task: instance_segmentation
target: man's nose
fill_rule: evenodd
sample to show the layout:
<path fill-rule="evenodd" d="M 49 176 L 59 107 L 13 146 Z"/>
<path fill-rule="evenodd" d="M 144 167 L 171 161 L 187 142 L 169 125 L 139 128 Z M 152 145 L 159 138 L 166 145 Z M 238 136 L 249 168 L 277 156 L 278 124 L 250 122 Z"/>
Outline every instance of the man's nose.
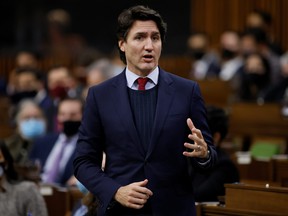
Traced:
<path fill-rule="evenodd" d="M 148 38 L 145 43 L 145 49 L 148 50 L 152 50 L 153 48 L 153 42 L 151 38 Z"/>

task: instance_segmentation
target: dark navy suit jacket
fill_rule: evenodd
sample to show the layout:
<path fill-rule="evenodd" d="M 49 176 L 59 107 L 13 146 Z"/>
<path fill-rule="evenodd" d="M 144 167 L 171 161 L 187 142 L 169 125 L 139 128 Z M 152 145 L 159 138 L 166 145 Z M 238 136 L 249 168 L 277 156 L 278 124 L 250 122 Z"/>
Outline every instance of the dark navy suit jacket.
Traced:
<path fill-rule="evenodd" d="M 93 193 L 98 197 L 100 206 L 98 215 L 104 215 L 108 206 L 119 187 L 138 181 L 149 179 L 147 187 L 152 190 L 153 195 L 150 199 L 154 215 L 196 216 L 195 209 L 191 174 L 196 166 L 206 168 L 214 166 L 217 156 L 206 120 L 206 111 L 199 87 L 195 82 L 177 76 L 160 69 L 158 84 L 157 104 L 151 142 L 146 153 L 140 143 L 140 139 L 135 126 L 129 100 L 127 82 L 124 72 L 113 78 L 89 89 L 82 123 L 79 129 L 79 137 L 76 149 L 76 156 L 74 162 L 75 176 Z M 186 122 L 187 117 L 191 118 L 196 128 L 200 129 L 209 147 L 211 154 L 210 162 L 200 165 L 199 159 L 183 157 L 184 145 L 190 131 Z M 107 154 L 105 172 L 101 170 L 102 151 Z"/>
<path fill-rule="evenodd" d="M 39 160 L 41 164 L 42 172 L 49 155 L 53 148 L 59 136 L 59 133 L 51 133 L 35 140 L 35 143 L 34 143 L 30 153 L 29 158 L 33 161 Z M 62 174 L 59 178 L 58 182 L 54 182 L 63 186 L 73 174 L 73 161 L 75 154 L 75 152 L 74 152 L 67 163 L 63 173 Z"/>

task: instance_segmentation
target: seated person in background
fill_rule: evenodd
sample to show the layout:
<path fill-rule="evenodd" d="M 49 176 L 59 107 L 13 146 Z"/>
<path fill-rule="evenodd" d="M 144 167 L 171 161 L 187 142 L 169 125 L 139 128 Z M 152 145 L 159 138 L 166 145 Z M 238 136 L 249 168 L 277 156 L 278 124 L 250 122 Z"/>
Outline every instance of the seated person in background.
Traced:
<path fill-rule="evenodd" d="M 25 99 L 33 99 L 41 108 L 46 116 L 48 116 L 48 114 L 52 105 L 52 100 L 48 94 L 48 93 L 45 87 L 44 76 L 44 74 L 40 71 L 36 69 L 32 68 L 17 68 L 15 74 L 15 81 L 17 85 L 15 87 L 13 94 L 11 94 L 9 98 L 11 103 L 10 112 L 12 115 L 15 113 L 15 109 L 17 108 L 18 103 Z M 49 122 L 51 121 L 48 121 L 47 128 L 51 128 Z"/>
<path fill-rule="evenodd" d="M 55 133 L 49 134 L 36 140 L 34 145 L 29 156 L 32 161 L 39 160 L 42 167 L 42 181 L 45 183 L 50 183 L 55 184 L 66 185 L 69 179 L 73 177 L 73 165 L 72 163 L 75 152 L 76 143 L 78 138 L 78 128 L 81 124 L 82 114 L 83 105 L 82 100 L 75 98 L 67 98 L 60 101 L 57 114 L 58 126 L 60 133 Z M 76 182 L 70 180 L 68 185 L 76 183 Z"/>
<path fill-rule="evenodd" d="M 188 53 L 192 61 L 191 70 L 189 74 L 189 77 L 193 79 L 199 80 L 208 79 L 214 79 L 218 77 L 218 74 L 220 70 L 220 60 L 217 54 L 211 49 L 209 41 L 209 37 L 206 33 L 202 33 L 198 32 L 193 34 L 188 38 L 187 45 L 188 49 Z"/>
<path fill-rule="evenodd" d="M 225 191 L 224 184 L 228 183 L 232 183 L 239 182 L 239 174 L 237 169 L 227 153 L 221 148 L 221 143 L 225 138 L 227 134 L 228 130 L 228 117 L 224 110 L 220 108 L 209 106 L 207 110 L 208 123 L 211 131 L 218 156 L 218 162 L 212 170 L 208 171 L 201 171 L 195 172 L 194 181 L 193 180 L 195 200 L 197 202 L 214 201 L 218 201 L 217 197 L 225 195 Z"/>
<path fill-rule="evenodd" d="M 269 47 L 275 54 L 279 55 L 279 56 L 283 54 L 283 50 L 278 40 L 277 42 L 274 34 L 273 27 L 273 20 L 272 15 L 268 12 L 261 9 L 254 9 L 247 14 L 246 19 L 246 29 L 257 28 L 262 29 L 265 33 L 267 36 L 267 43 Z"/>
<path fill-rule="evenodd" d="M 86 68 L 86 85 L 82 92 L 82 97 L 85 101 L 87 95 L 88 89 L 93 86 L 96 85 L 97 85 L 110 78 L 113 76 L 114 76 L 113 72 L 113 66 L 112 62 L 109 59 L 103 58 L 97 60 L 88 66 Z"/>
<path fill-rule="evenodd" d="M 10 95 L 12 104 L 18 105 L 16 104 L 23 99 L 28 98 L 34 99 L 42 108 L 42 109 L 46 109 L 50 106 L 51 106 L 52 101 L 50 97 L 49 98 L 48 93 L 45 88 L 44 75 L 42 71 L 32 68 L 19 68 L 16 70 L 16 74 L 15 78 L 17 85 L 14 93 Z"/>
<path fill-rule="evenodd" d="M 18 87 L 18 82 L 16 76 L 16 70 L 19 68 L 29 68 L 34 70 L 35 69 L 39 69 L 39 59 L 40 61 L 39 55 L 35 52 L 31 50 L 20 50 L 20 51 L 16 53 L 15 60 L 15 68 L 12 69 L 9 73 L 8 81 L 6 91 L 8 95 L 10 95 L 14 94 Z"/>
<path fill-rule="evenodd" d="M 241 74 L 241 87 L 239 90 L 239 99 L 242 101 L 246 101 L 262 103 L 264 102 L 264 99 L 267 92 L 270 87 L 271 83 L 270 72 L 271 74 L 270 66 L 268 61 L 265 57 L 258 53 L 252 53 L 247 56 L 244 62 L 243 72 Z"/>
<path fill-rule="evenodd" d="M 39 106 L 34 100 L 30 99 L 26 99 L 21 101 L 16 109 L 15 121 L 16 125 L 15 133 L 11 136 L 5 139 L 4 138 L 4 142 L 7 146 L 14 160 L 17 165 L 26 165 L 29 161 L 28 155 L 33 145 L 34 140 L 38 137 L 43 136 L 46 132 L 46 119 L 42 110 Z"/>
<path fill-rule="evenodd" d="M 0 142 L 0 215 L 11 216 L 20 216 L 29 215 L 46 216 L 48 215 L 45 202 L 37 187 L 35 183 L 27 181 L 18 181 L 18 176 L 13 166 L 13 159 L 6 145 L 2 142 Z"/>
<path fill-rule="evenodd" d="M 219 46 L 220 44 L 219 50 L 221 58 L 221 64 L 220 68 L 219 77 L 221 80 L 228 81 L 233 81 L 238 74 L 240 69 L 243 65 L 243 61 L 241 56 L 240 53 L 240 38 L 238 32 L 231 30 L 226 30 L 221 33 L 220 37 Z"/>
<path fill-rule="evenodd" d="M 65 98 L 69 97 L 73 98 L 77 97 L 81 97 L 82 91 L 82 87 L 78 82 L 74 76 L 73 76 L 71 71 L 68 67 L 60 65 L 56 65 L 58 66 L 54 66 L 48 70 L 47 75 L 47 85 L 48 93 L 52 100 L 52 106 L 49 108 L 47 116 L 51 126 L 48 131 L 55 132 L 59 132 L 58 128 L 57 127 L 57 111 L 59 103 L 59 102 Z"/>
<path fill-rule="evenodd" d="M 266 59 L 267 59 L 270 69 L 270 80 L 271 84 L 277 84 L 281 79 L 281 74 L 280 61 L 279 56 L 276 55 L 270 48 L 267 42 L 267 35 L 263 29 L 259 28 L 249 28 L 242 32 L 241 35 L 241 53 L 244 58 L 247 58 L 250 54 L 257 53 L 261 54 Z"/>
<path fill-rule="evenodd" d="M 279 82 L 279 83 L 272 85 L 268 90 L 264 98 L 265 102 L 274 102 L 285 103 L 285 105 L 287 105 L 288 99 L 288 52 L 285 53 L 285 54 L 281 56 L 280 60 L 281 68 L 281 79 Z"/>

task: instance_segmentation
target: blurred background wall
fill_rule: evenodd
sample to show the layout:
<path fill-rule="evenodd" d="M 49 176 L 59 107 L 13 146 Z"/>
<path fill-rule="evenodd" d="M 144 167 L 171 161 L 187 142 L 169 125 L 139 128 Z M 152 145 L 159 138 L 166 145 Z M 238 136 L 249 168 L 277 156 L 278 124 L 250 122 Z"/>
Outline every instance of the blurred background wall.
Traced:
<path fill-rule="evenodd" d="M 15 49 L 30 46 L 40 49 L 43 43 L 47 43 L 48 37 L 47 14 L 54 9 L 64 9 L 70 15 L 69 28 L 67 31 L 71 34 L 76 35 L 90 45 L 104 52 L 108 52 L 112 50 L 116 43 L 115 36 L 117 17 L 120 12 L 125 8 L 138 4 L 142 4 L 147 5 L 159 11 L 168 24 L 168 31 L 167 42 L 163 51 L 166 53 L 180 54 L 184 52 L 186 44 L 184 42 L 189 34 L 190 26 L 190 0 L 172 1 L 148 0 L 120 0 L 122 1 L 114 0 L 49 0 L 13 0 L 9 1 L 0 1 L 0 45 L 1 51 L 11 51 L 11 48 Z"/>
<path fill-rule="evenodd" d="M 265 11 L 272 16 L 271 22 L 269 31 L 273 34 L 275 41 L 278 41 L 280 43 L 284 50 L 288 50 L 288 28 L 287 24 L 288 16 L 287 9 L 288 11 L 288 1 L 284 0 L 215 0 L 191 0 L 190 11 L 191 24 L 190 27 L 190 32 L 197 31 L 204 31 L 211 35 L 212 44 L 217 44 L 219 40 L 219 35 L 225 30 L 229 29 L 238 31 L 242 31 L 245 27 L 246 17 L 252 10 L 256 9 Z"/>

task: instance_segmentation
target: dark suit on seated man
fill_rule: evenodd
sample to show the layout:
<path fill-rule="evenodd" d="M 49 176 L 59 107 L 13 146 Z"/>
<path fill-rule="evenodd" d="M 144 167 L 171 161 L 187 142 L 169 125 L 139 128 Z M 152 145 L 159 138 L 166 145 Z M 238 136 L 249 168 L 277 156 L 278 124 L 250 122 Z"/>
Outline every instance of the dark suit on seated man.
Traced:
<path fill-rule="evenodd" d="M 82 117 L 82 101 L 78 99 L 65 99 L 59 103 L 57 118 L 59 124 L 58 125 L 61 132 L 57 133 L 49 134 L 36 140 L 30 154 L 30 159 L 35 161 L 39 161 L 41 165 L 42 169 L 42 181 L 46 183 L 54 183 L 62 185 L 73 184 L 73 165 L 73 159 L 75 155 L 75 150 L 78 137 L 78 129 L 80 125 L 80 121 Z"/>
<path fill-rule="evenodd" d="M 159 14 L 153 10 L 142 6 L 136 6 L 122 12 L 119 17 L 118 42 L 122 60 L 127 64 L 126 69 L 119 75 L 91 88 L 88 94 L 82 122 L 79 131 L 79 136 L 74 163 L 76 178 L 90 191 L 97 197 L 99 206 L 97 215 L 121 216 L 126 215 L 155 215 L 196 216 L 192 183 L 190 172 L 196 167 L 209 168 L 214 165 L 217 157 L 207 123 L 204 103 L 200 93 L 199 87 L 195 82 L 173 75 L 157 67 L 166 30 L 166 25 Z M 105 170 L 101 169 L 103 153 L 106 152 L 106 159 Z"/>

